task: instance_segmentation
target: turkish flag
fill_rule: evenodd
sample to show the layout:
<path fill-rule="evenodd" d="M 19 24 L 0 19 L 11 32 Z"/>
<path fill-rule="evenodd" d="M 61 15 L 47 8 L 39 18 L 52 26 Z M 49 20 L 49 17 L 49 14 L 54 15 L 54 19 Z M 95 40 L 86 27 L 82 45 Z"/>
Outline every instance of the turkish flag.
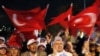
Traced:
<path fill-rule="evenodd" d="M 78 30 L 78 29 L 81 30 L 82 28 L 83 32 L 84 32 L 89 36 L 91 33 L 96 22 L 98 14 L 98 7 L 96 3 L 95 3 L 89 7 L 85 9 L 81 12 L 78 14 L 73 18 L 72 19 L 70 22 L 70 27 L 73 28 L 72 30 L 73 30 L 75 29 L 74 28 Z"/>
<path fill-rule="evenodd" d="M 70 8 L 64 12 L 59 15 L 55 17 L 53 17 L 54 21 L 53 19 L 48 25 L 49 26 L 56 24 L 59 24 L 66 29 L 66 28 L 70 27 L 68 25 L 68 21 L 69 21 L 72 14 L 72 3 L 70 7 Z"/>
<path fill-rule="evenodd" d="M 17 10 L 12 10 L 4 7 L 4 9 L 8 15 L 10 19 L 13 23 L 13 24 L 17 30 L 22 31 L 20 32 L 27 31 L 31 31 L 36 30 L 34 29 L 40 30 L 45 28 L 44 19 L 47 12 L 48 6 L 46 8 L 42 10 L 40 7 L 32 8 L 34 9 L 26 11 L 20 10 L 21 11 Z"/>

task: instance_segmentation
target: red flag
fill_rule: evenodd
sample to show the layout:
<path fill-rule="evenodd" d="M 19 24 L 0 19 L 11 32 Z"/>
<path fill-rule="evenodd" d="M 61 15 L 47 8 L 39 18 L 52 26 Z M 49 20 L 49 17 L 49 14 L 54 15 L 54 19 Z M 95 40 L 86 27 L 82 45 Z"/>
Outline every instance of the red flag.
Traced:
<path fill-rule="evenodd" d="M 96 0 L 96 1 L 98 5 L 99 8 L 100 6 L 100 0 Z"/>
<path fill-rule="evenodd" d="M 96 24 L 97 28 L 96 31 L 100 31 L 100 0 L 96 0 L 96 1 L 98 5 L 98 8 L 99 12 L 98 10 L 99 14 Z"/>
<path fill-rule="evenodd" d="M 8 44 L 13 44 L 17 45 L 17 44 L 21 46 L 22 44 L 22 42 L 27 41 L 30 39 L 37 39 L 37 38 L 34 33 L 34 31 L 25 32 L 21 32 L 17 30 L 15 30 L 12 34 L 8 40 Z"/>
<path fill-rule="evenodd" d="M 10 37 L 7 42 L 7 44 L 11 47 L 16 47 L 20 49 L 21 49 L 22 45 L 22 38 L 18 37 L 18 35 L 14 32 Z"/>
<path fill-rule="evenodd" d="M 73 18 L 70 22 L 70 27 L 73 28 L 74 31 L 74 27 L 76 29 L 82 29 L 84 33 L 85 32 L 88 36 L 90 35 L 95 24 L 97 19 L 98 13 L 98 8 L 96 3 L 93 4 L 93 5 L 85 9 Z"/>
<path fill-rule="evenodd" d="M 96 31 L 100 31 L 100 13 L 96 22 L 97 29 L 96 30 Z"/>
<path fill-rule="evenodd" d="M 41 10 L 40 7 L 35 8 L 31 10 L 25 11 L 21 10 L 23 11 L 16 10 L 12 10 L 7 8 L 4 8 L 4 9 L 8 15 L 10 19 L 13 23 L 13 24 L 17 30 L 22 31 L 20 32 L 25 31 L 33 31 L 35 29 L 40 29 L 38 30 L 46 28 L 45 27 L 44 20 L 48 7 L 48 5 L 45 9 Z"/>
<path fill-rule="evenodd" d="M 22 46 L 22 42 L 27 41 L 30 39 L 37 39 L 37 38 L 34 33 L 34 31 L 26 32 L 14 31 L 8 40 L 7 44 L 13 46 L 12 44 L 17 45 L 21 47 Z"/>
<path fill-rule="evenodd" d="M 52 18 L 55 19 L 47 25 L 50 26 L 51 26 L 51 25 L 59 23 L 60 25 L 66 29 L 67 27 L 68 29 L 68 20 L 70 20 L 70 16 L 72 15 L 72 5 L 71 3 L 71 7 L 66 11 L 56 17 Z"/>

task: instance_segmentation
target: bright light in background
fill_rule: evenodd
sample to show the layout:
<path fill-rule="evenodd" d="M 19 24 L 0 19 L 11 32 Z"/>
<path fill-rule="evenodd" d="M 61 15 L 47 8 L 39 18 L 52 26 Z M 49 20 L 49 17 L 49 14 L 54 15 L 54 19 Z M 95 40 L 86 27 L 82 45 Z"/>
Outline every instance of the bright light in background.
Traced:
<path fill-rule="evenodd" d="M 2 29 L 0 29 L 0 32 L 2 32 Z"/>

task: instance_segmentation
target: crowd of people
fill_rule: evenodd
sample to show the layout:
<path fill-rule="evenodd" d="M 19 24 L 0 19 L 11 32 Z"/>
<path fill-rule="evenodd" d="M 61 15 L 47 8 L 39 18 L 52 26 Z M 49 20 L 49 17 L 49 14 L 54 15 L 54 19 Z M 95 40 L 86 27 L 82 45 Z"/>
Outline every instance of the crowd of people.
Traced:
<path fill-rule="evenodd" d="M 26 44 L 24 43 L 23 47 L 21 47 L 17 44 L 16 43 L 12 44 L 8 44 L 4 37 L 2 36 L 0 36 L 0 56 L 100 56 L 100 39 L 99 41 L 100 37 L 100 32 L 98 32 L 100 31 L 96 32 L 96 34 L 94 38 L 90 38 L 85 35 L 84 32 L 79 31 L 81 32 L 76 36 L 78 37 L 73 37 L 69 35 L 69 33 L 65 31 L 66 32 L 60 32 L 55 36 L 54 37 L 49 33 L 44 36 L 46 37 L 39 37 L 36 39 L 32 38 L 34 39 L 29 39 L 26 43 Z"/>

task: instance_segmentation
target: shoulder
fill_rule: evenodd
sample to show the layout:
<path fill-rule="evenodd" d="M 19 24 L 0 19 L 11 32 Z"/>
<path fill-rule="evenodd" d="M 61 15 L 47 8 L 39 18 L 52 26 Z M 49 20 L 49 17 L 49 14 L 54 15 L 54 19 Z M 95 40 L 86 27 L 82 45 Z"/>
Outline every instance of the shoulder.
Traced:
<path fill-rule="evenodd" d="M 21 56 L 28 56 L 29 54 L 29 52 L 27 51 L 23 53 L 21 53 Z"/>

